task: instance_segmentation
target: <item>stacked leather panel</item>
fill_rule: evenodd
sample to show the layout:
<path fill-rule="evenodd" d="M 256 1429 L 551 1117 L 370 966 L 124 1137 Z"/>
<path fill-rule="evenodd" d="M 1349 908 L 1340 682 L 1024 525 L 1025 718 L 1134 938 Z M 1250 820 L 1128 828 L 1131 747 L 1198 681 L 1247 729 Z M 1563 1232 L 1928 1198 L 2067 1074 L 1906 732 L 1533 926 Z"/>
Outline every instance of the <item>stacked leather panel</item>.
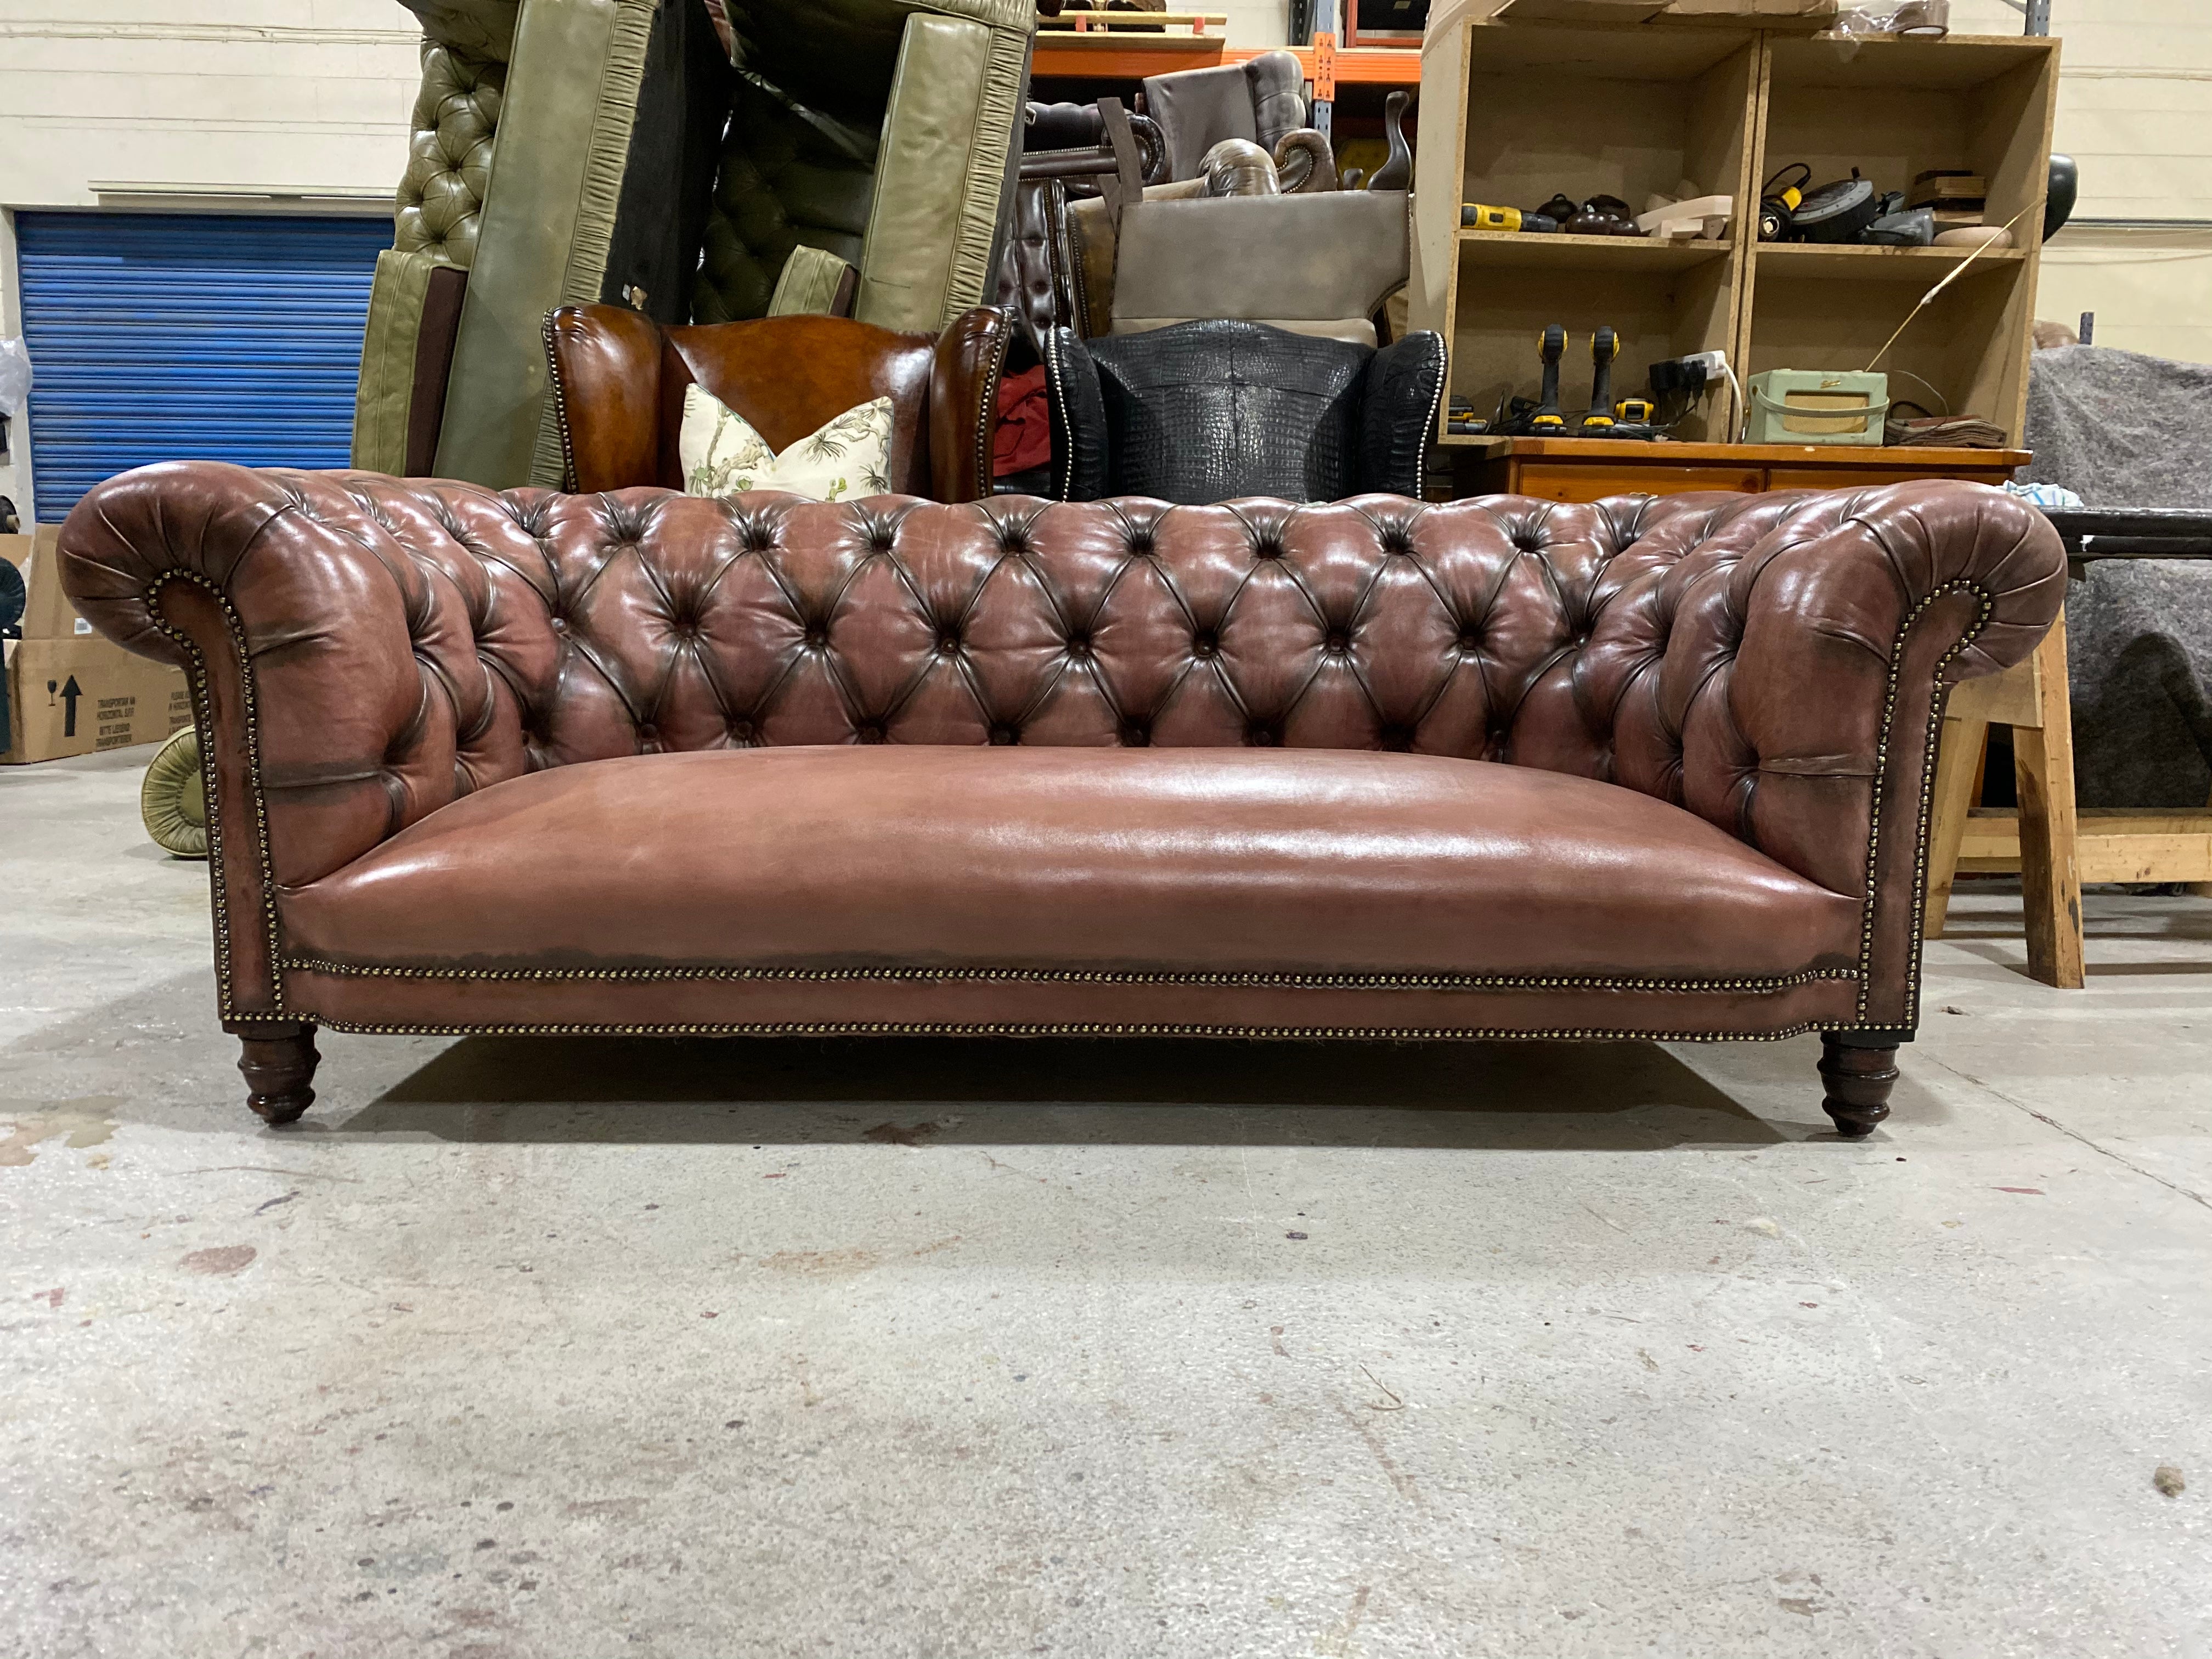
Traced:
<path fill-rule="evenodd" d="M 396 473 L 431 470 L 497 486 L 558 480 L 562 463 L 538 338 L 542 318 L 557 305 L 602 301 L 635 306 L 666 324 L 760 316 L 793 246 L 827 248 L 860 270 L 854 316 L 897 331 L 933 332 L 987 296 L 993 280 L 1033 16 L 1018 0 L 846 0 L 731 5 L 742 71 L 734 73 L 702 0 L 408 0 L 426 27 L 425 80 L 398 210 L 398 247 L 379 267 L 356 419 L 356 464 Z M 439 315 L 432 266 L 465 270 L 467 288 L 442 355 L 424 325 Z"/>

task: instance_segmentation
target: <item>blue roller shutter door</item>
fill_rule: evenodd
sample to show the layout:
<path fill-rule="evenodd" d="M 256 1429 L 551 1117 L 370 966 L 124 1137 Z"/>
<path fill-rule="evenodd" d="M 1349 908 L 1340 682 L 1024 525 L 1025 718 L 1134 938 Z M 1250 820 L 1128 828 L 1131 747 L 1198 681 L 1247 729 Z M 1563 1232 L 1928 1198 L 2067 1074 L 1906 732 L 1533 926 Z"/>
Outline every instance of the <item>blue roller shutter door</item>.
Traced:
<path fill-rule="evenodd" d="M 170 459 L 216 459 L 251 465 L 343 467 L 348 464 L 359 362 L 375 255 L 392 241 L 390 218 L 21 212 L 15 219 L 23 330 L 35 373 L 28 422 L 38 520 L 57 523 L 92 485 L 130 467 Z"/>

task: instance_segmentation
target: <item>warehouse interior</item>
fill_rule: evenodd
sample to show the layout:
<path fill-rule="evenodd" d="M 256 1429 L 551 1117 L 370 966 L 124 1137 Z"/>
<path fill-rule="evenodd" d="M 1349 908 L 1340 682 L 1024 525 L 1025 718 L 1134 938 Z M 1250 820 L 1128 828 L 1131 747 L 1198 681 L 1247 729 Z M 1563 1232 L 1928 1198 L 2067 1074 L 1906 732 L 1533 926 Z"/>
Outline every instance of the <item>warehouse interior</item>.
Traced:
<path fill-rule="evenodd" d="M 2203 1405 L 2212 1172 L 2212 17 L 2168 0 L 155 0 L 87 15 L 28 1 L 0 30 L 0 1382 L 22 1450 L 0 1475 L 0 1648 L 27 1654 L 1478 1655 L 2135 1656 L 2212 1645 L 2212 1445 Z"/>

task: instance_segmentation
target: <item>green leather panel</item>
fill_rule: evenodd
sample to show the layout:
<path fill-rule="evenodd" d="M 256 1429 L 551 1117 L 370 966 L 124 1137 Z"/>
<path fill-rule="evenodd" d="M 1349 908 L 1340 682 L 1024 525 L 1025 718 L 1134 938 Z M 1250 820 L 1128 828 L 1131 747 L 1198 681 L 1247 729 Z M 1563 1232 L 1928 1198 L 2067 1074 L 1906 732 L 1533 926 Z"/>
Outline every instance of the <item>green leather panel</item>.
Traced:
<path fill-rule="evenodd" d="M 856 267 L 860 262 L 874 187 L 873 147 L 866 137 L 811 116 L 748 79 L 740 79 L 691 295 L 691 320 L 702 325 L 766 316 L 784 264 L 797 246 L 819 248 Z"/>
<path fill-rule="evenodd" d="M 800 313 L 830 314 L 846 273 L 853 269 L 848 262 L 828 252 L 804 246 L 795 247 L 784 264 L 768 308 L 769 316 Z"/>
<path fill-rule="evenodd" d="M 426 39 L 422 50 L 423 80 L 412 112 L 409 163 L 398 192 L 394 245 L 403 252 L 422 251 L 465 269 L 472 264 L 483 201 L 489 185 L 493 142 L 507 72 L 505 64 L 469 57 Z"/>
<path fill-rule="evenodd" d="M 860 319 L 898 331 L 934 332 L 959 313 L 981 302 L 993 286 L 1000 206 L 1015 128 L 1029 40 L 965 18 L 918 12 L 908 18 L 884 118 L 883 143 L 854 314 Z"/>
<path fill-rule="evenodd" d="M 561 472 L 556 431 L 548 405 L 542 319 L 556 306 L 599 298 L 656 0 L 532 0 L 516 30 L 492 167 L 453 360 L 436 464 L 439 474 L 506 489 L 534 480 L 556 484 Z"/>
<path fill-rule="evenodd" d="M 477 58 L 504 64 L 508 59 L 521 0 L 400 0 L 421 21 L 425 36 L 438 44 Z"/>
<path fill-rule="evenodd" d="M 367 319 L 352 441 L 351 464 L 355 468 L 400 476 L 404 471 L 418 336 L 429 271 L 439 261 L 428 253 L 393 249 L 380 252 L 376 262 Z"/>

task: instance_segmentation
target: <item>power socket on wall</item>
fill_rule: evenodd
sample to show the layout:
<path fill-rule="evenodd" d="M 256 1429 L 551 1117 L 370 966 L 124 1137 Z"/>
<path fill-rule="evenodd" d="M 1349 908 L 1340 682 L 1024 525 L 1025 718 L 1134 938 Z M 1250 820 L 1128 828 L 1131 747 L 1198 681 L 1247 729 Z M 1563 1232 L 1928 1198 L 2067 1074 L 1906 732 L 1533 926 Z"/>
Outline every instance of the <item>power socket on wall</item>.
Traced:
<path fill-rule="evenodd" d="M 1653 364 L 1650 372 L 1650 383 L 1656 393 L 1680 389 L 1694 398 L 1720 386 L 1730 374 L 1725 352 L 1717 350 L 1691 355 Z"/>

